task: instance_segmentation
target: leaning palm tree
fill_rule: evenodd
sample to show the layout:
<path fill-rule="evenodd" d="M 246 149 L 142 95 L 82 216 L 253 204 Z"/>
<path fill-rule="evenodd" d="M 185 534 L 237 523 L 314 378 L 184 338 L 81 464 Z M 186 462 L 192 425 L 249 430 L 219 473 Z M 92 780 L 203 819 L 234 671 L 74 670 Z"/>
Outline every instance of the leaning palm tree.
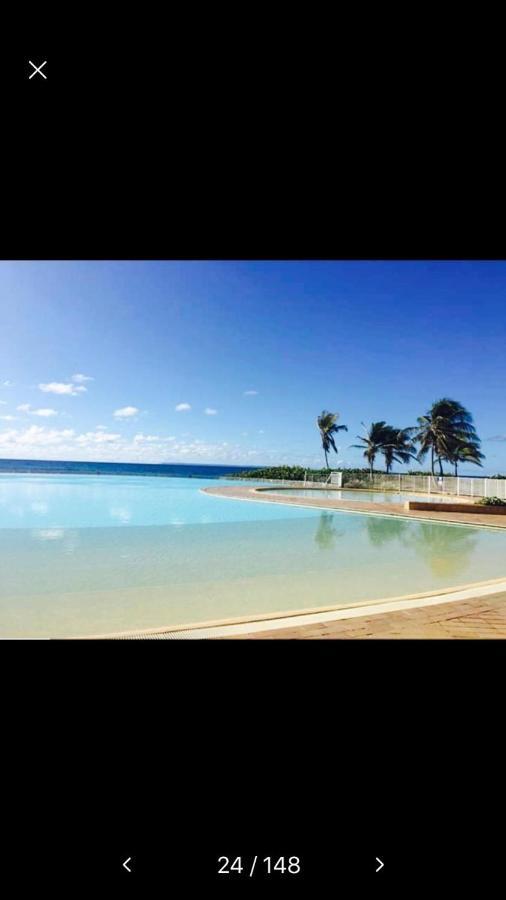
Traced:
<path fill-rule="evenodd" d="M 351 447 L 363 450 L 363 454 L 369 463 L 371 479 L 373 477 L 374 463 L 376 457 L 388 441 L 389 436 L 388 427 L 385 421 L 372 422 L 368 429 L 364 423 L 361 423 L 365 431 L 365 436 L 361 436 L 357 435 L 357 439 L 363 443 L 356 445 L 351 445 Z"/>
<path fill-rule="evenodd" d="M 403 463 L 407 463 L 412 459 L 416 459 L 415 445 L 412 437 L 415 429 L 410 427 L 401 429 L 390 426 L 385 426 L 384 433 L 385 443 L 379 448 L 384 457 L 387 475 L 389 473 L 394 462 Z"/>
<path fill-rule="evenodd" d="M 451 446 L 446 457 L 448 461 L 454 465 L 454 475 L 458 476 L 458 463 L 468 463 L 482 466 L 481 460 L 485 458 L 484 454 L 479 451 L 479 441 L 473 441 L 469 440 L 462 442 L 458 442 Z"/>
<path fill-rule="evenodd" d="M 416 440 L 420 445 L 418 460 L 422 460 L 430 449 L 431 457 L 431 471 L 434 476 L 435 461 L 438 461 L 441 476 L 443 475 L 442 460 L 448 460 L 451 449 L 456 443 L 479 442 L 471 415 L 462 404 L 448 398 L 444 398 L 435 402 L 426 414 L 418 418 L 418 427 L 416 433 Z"/>
<path fill-rule="evenodd" d="M 338 454 L 338 449 L 336 445 L 334 435 L 341 431 L 348 431 L 347 426 L 336 424 L 339 417 L 339 413 L 332 413 L 324 409 L 321 414 L 317 417 L 317 426 L 321 435 L 322 446 L 325 456 L 326 467 L 328 470 L 328 453 L 331 448 Z"/>

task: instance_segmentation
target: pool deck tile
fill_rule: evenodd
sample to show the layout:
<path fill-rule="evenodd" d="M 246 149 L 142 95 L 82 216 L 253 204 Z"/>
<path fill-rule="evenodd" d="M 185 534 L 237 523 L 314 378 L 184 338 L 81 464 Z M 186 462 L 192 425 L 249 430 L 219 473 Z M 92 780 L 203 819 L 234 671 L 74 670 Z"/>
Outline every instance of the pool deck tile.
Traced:
<path fill-rule="evenodd" d="M 459 602 L 445 603 L 396 612 L 378 613 L 374 615 L 261 632 L 256 632 L 223 638 L 227 640 L 302 639 L 487 639 L 506 639 L 506 591 L 491 597 L 477 598 Z"/>

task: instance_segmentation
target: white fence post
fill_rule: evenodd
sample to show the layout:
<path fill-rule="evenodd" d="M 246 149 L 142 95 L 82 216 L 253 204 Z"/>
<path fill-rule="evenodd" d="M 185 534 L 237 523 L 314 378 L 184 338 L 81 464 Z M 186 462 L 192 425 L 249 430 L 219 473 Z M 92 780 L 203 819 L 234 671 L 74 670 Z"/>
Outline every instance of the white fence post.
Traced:
<path fill-rule="evenodd" d="M 440 495 L 455 495 L 463 497 L 477 497 L 493 495 L 506 499 L 506 479 L 494 481 L 491 486 L 489 477 L 458 476 L 435 476 L 396 474 L 390 472 L 388 476 L 375 473 L 372 482 L 368 477 L 366 481 L 359 479 L 359 486 L 365 489 L 372 487 L 380 490 L 406 492 L 417 492 Z M 343 478 L 343 472 L 330 472 L 329 476 L 318 479 L 320 484 L 329 483 L 338 489 L 342 488 Z M 304 470 L 304 479 L 297 483 L 302 486 L 308 486 L 315 483 L 313 477 L 308 476 L 308 470 Z M 294 485 L 290 480 L 273 480 L 273 484 Z"/>

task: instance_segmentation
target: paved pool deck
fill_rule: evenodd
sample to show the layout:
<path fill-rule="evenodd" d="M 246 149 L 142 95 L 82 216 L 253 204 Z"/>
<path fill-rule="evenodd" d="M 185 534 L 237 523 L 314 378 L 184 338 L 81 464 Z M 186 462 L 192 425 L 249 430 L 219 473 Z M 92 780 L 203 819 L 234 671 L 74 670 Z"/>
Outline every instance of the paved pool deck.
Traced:
<path fill-rule="evenodd" d="M 289 489 L 286 488 L 287 496 L 269 493 L 268 488 L 256 488 L 241 486 L 222 486 L 216 487 L 202 488 L 203 492 L 224 498 L 260 502 L 278 503 L 312 508 L 341 510 L 396 517 L 403 517 L 448 523 L 506 528 L 506 516 L 480 513 L 414 510 L 406 510 L 403 504 L 366 502 L 358 500 L 345 500 L 311 497 L 289 497 Z M 467 498 L 459 498 L 463 501 Z"/>
<path fill-rule="evenodd" d="M 504 639 L 506 635 L 506 580 L 469 587 L 441 595 L 427 595 L 324 611 L 301 613 L 280 617 L 262 617 L 255 620 L 182 627 L 178 629 L 162 628 L 141 632 L 120 633 L 115 635 L 103 635 L 102 638 L 184 640 L 247 639 L 309 640 L 320 639 Z"/>
<path fill-rule="evenodd" d="M 379 612 L 372 615 L 277 629 L 253 632 L 231 636 L 223 635 L 221 639 L 231 640 L 274 639 L 281 640 L 362 639 L 502 639 L 506 638 L 506 591 L 491 597 L 476 598 L 461 602 L 441 603 L 437 605 L 385 613 Z"/>

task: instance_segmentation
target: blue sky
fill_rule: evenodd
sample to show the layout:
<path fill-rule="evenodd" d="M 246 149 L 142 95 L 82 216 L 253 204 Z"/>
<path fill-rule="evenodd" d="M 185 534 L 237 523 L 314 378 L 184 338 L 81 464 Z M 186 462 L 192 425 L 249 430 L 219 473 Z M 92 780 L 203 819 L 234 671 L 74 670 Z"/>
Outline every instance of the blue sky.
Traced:
<path fill-rule="evenodd" d="M 323 465 L 315 418 L 323 408 L 339 412 L 350 432 L 340 435 L 340 454 L 331 464 L 362 465 L 360 451 L 349 449 L 364 422 L 382 419 L 402 427 L 413 424 L 435 399 L 445 395 L 461 400 L 473 413 L 486 457 L 484 473 L 506 472 L 506 262 L 6 262 L 0 262 L 0 457 L 16 458 L 73 459 L 161 462 Z"/>

